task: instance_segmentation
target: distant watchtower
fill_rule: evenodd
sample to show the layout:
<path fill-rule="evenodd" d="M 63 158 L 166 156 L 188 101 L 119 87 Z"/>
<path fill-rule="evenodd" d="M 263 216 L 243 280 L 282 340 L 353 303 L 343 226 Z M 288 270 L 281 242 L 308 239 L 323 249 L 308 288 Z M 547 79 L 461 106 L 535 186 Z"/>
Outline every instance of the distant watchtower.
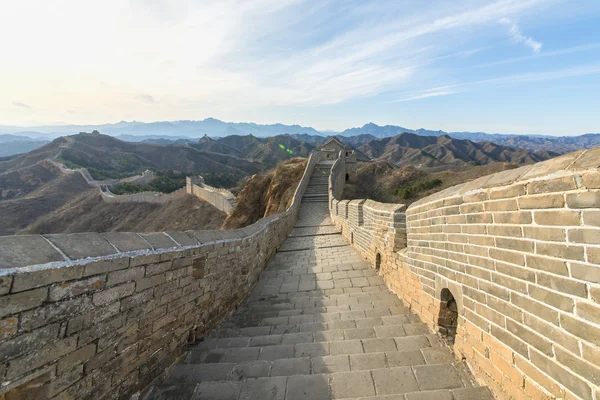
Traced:
<path fill-rule="evenodd" d="M 325 160 L 337 160 L 341 153 L 345 158 L 346 164 L 346 181 L 350 181 L 356 179 L 356 165 L 357 161 L 355 151 L 348 145 L 344 143 L 336 137 L 332 137 L 317 148 L 324 153 Z"/>

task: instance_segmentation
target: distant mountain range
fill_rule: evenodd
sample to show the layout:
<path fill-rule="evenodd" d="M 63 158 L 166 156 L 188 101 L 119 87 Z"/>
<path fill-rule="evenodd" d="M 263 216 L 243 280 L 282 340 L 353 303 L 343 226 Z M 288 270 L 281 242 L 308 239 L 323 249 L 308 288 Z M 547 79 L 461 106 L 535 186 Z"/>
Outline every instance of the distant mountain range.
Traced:
<path fill-rule="evenodd" d="M 361 127 L 347 129 L 342 132 L 318 131 L 314 128 L 295 125 L 274 124 L 236 123 L 224 122 L 210 117 L 200 121 L 169 121 L 148 123 L 133 121 L 123 121 L 113 124 L 87 125 L 40 126 L 24 128 L 13 126 L 0 126 L 0 141 L 5 149 L 0 150 L 0 157 L 29 151 L 46 143 L 52 138 L 97 130 L 102 133 L 130 142 L 146 142 L 155 144 L 194 143 L 204 136 L 215 138 L 230 136 L 244 136 L 251 135 L 257 138 L 264 138 L 290 134 L 294 139 L 310 144 L 317 144 L 334 135 L 341 137 L 346 142 L 356 147 L 377 138 L 393 137 L 403 133 L 411 133 L 423 136 L 448 136 L 455 139 L 464 139 L 476 142 L 489 142 L 508 147 L 519 147 L 535 151 L 548 151 L 563 153 L 582 148 L 588 148 L 600 145 L 600 133 L 593 133 L 577 136 L 562 136 L 490 134 L 481 132 L 450 132 L 421 129 L 413 129 L 392 125 L 379 126 L 373 123 L 366 124 Z"/>
<path fill-rule="evenodd" d="M 535 152 L 521 148 L 513 148 L 500 145 L 490 142 L 475 142 L 467 140 L 454 139 L 447 135 L 435 136 L 422 136 L 410 133 L 403 133 L 394 137 L 372 140 L 357 147 L 359 151 L 374 160 L 387 161 L 399 167 L 411 165 L 421 167 L 438 168 L 459 167 L 467 164 L 474 165 L 484 165 L 496 162 L 503 162 L 519 164 L 527 164 L 545 160 L 558 155 L 558 153 L 546 151 L 539 151 Z"/>

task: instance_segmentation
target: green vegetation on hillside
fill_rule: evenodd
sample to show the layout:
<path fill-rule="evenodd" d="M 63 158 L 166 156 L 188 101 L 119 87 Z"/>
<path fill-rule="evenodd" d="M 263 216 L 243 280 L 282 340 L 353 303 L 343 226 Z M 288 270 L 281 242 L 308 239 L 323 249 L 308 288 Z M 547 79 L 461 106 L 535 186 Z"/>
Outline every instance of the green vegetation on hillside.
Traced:
<path fill-rule="evenodd" d="M 181 188 L 186 185 L 186 178 L 187 174 L 168 170 L 154 170 L 155 178 L 154 180 L 147 184 L 134 183 L 128 182 L 121 183 L 111 188 L 111 192 L 118 195 L 135 193 L 147 191 L 150 191 L 166 193 L 170 193 Z"/>
<path fill-rule="evenodd" d="M 442 180 L 435 178 L 437 179 L 432 179 L 421 182 L 395 190 L 394 193 L 397 197 L 398 196 L 403 199 L 408 199 L 416 195 L 417 193 L 429 190 L 441 185 L 442 185 Z"/>

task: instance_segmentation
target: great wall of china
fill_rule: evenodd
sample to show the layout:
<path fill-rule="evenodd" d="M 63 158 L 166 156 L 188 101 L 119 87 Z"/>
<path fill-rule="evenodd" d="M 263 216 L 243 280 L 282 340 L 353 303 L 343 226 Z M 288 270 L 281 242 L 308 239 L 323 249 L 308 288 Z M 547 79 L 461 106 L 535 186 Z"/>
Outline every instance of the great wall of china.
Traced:
<path fill-rule="evenodd" d="M 151 182 L 154 178 L 153 172 L 148 170 L 139 175 L 118 179 L 96 180 L 93 178 L 86 168 L 71 169 L 54 160 L 48 160 L 59 169 L 64 174 L 80 174 L 90 186 L 98 188 L 103 201 L 109 203 L 138 203 L 143 202 L 157 204 L 165 204 L 188 193 L 208 202 L 220 210 L 228 214 L 232 211 L 236 204 L 234 195 L 228 190 L 213 187 L 204 183 L 203 177 L 199 176 L 186 178 L 186 186 L 173 192 L 168 194 L 159 192 L 142 192 L 130 194 L 118 195 L 114 194 L 110 191 L 110 187 L 124 182 L 146 184 Z"/>
<path fill-rule="evenodd" d="M 323 163 L 324 153 L 313 151 L 289 209 L 239 230 L 141 233 L 102 233 L 0 236 L 0 398 L 35 398 L 126 399 L 133 395 L 144 398 L 202 398 L 231 399 L 260 398 L 289 399 L 330 398 L 409 399 L 488 399 L 487 385 L 496 399 L 600 399 L 600 147 L 481 178 L 437 193 L 408 207 L 365 200 L 339 200 L 348 176 L 344 152 L 333 162 Z M 444 342 L 432 333 L 441 331 Z"/>

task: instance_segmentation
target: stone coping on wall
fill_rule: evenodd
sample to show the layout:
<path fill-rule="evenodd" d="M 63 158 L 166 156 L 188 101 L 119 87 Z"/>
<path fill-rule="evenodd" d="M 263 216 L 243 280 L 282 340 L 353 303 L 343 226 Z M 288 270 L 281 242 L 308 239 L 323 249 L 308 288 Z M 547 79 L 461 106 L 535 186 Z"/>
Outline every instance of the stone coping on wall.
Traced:
<path fill-rule="evenodd" d="M 294 193 L 290 207 L 282 213 L 263 218 L 251 225 L 240 229 L 230 230 L 208 230 L 156 232 L 146 233 L 122 232 L 56 234 L 0 236 L 0 276 L 7 276 L 23 273 L 92 263 L 101 260 L 161 253 L 188 249 L 211 244 L 233 241 L 250 237 L 266 229 L 270 223 L 286 216 L 290 213 L 297 211 L 301 201 L 302 194 L 308 183 L 312 169 L 320 157 L 320 152 L 313 152 L 309 157 L 309 161 L 299 184 Z"/>

